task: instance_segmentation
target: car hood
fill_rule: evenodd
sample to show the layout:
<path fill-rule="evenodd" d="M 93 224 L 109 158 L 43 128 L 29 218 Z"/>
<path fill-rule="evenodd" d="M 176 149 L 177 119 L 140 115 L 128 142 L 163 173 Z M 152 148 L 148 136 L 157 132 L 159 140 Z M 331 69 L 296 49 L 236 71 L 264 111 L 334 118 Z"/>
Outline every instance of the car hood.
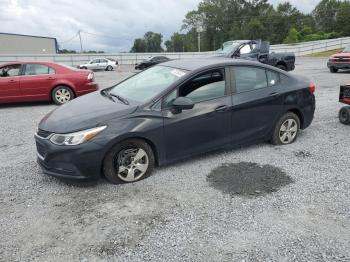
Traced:
<path fill-rule="evenodd" d="M 335 54 L 330 57 L 332 58 L 345 57 L 349 57 L 350 59 L 350 53 L 337 53 L 339 54 Z"/>
<path fill-rule="evenodd" d="M 101 94 L 100 91 L 97 91 L 75 99 L 68 103 L 58 107 L 45 116 L 41 121 L 39 125 L 39 129 L 55 133 L 68 133 L 91 128 L 97 126 L 105 121 L 115 118 L 121 117 L 134 112 L 138 107 L 134 105 L 126 105 L 116 100 L 115 102 Z"/>

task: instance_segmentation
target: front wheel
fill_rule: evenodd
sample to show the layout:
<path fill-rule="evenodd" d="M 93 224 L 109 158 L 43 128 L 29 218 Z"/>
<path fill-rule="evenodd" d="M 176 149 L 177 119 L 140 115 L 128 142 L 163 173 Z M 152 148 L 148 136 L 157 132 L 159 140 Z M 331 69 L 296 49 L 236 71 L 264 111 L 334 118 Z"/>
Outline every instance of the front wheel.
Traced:
<path fill-rule="evenodd" d="M 106 71 L 112 71 L 113 69 L 113 67 L 109 65 L 108 67 L 107 65 Z"/>
<path fill-rule="evenodd" d="M 113 147 L 109 152 L 105 158 L 103 162 L 103 172 L 105 176 L 108 181 L 114 184 L 129 183 L 135 182 L 143 179 L 149 176 L 152 172 L 154 168 L 155 162 L 154 155 L 151 147 L 145 142 L 139 139 L 131 139 L 120 143 Z"/>
<path fill-rule="evenodd" d="M 273 136 L 271 140 L 271 143 L 275 145 L 284 145 L 293 143 L 297 138 L 298 133 L 300 129 L 300 121 L 299 117 L 295 114 L 291 112 L 288 112 L 281 117 L 277 123 L 274 129 Z"/>
<path fill-rule="evenodd" d="M 52 99 L 55 104 L 60 105 L 64 104 L 68 102 L 74 98 L 74 94 L 72 90 L 69 87 L 65 86 L 57 86 L 52 92 Z"/>
<path fill-rule="evenodd" d="M 331 73 L 337 73 L 338 71 L 338 69 L 334 67 L 331 67 L 329 68 Z"/>
<path fill-rule="evenodd" d="M 341 123 L 346 125 L 350 125 L 350 107 L 343 107 L 339 112 L 339 119 Z"/>

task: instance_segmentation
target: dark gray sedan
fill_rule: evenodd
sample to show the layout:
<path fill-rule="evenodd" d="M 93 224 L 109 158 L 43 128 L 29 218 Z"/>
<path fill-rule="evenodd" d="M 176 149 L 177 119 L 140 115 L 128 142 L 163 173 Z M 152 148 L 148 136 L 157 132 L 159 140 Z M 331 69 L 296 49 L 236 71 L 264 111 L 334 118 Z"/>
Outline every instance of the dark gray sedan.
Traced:
<path fill-rule="evenodd" d="M 220 148 L 229 148 L 268 140 L 277 145 L 288 144 L 294 142 L 300 129 L 306 129 L 312 122 L 315 108 L 314 85 L 307 81 L 270 66 L 255 62 L 235 60 L 222 58 L 212 59 L 172 61 L 155 66 L 131 77 L 112 87 L 86 95 L 61 106 L 44 117 L 35 136 L 36 140 L 38 161 L 46 174 L 64 178 L 87 179 L 95 179 L 103 175 L 112 183 L 135 182 L 150 175 L 154 167 Z"/>

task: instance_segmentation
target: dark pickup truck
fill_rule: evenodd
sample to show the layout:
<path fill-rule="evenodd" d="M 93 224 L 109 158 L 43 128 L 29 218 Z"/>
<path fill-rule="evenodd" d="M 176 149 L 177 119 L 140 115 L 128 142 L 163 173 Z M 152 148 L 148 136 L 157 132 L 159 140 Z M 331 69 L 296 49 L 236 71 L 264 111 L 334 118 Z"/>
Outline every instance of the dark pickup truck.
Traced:
<path fill-rule="evenodd" d="M 286 71 L 290 71 L 294 70 L 295 66 L 295 57 L 294 53 L 279 53 L 269 52 L 270 46 L 269 42 L 265 41 L 257 40 L 237 40 L 232 42 L 229 46 L 226 46 L 221 49 L 217 51 L 217 56 L 221 56 L 233 58 L 237 58 L 258 61 L 262 63 L 270 65 L 281 69 Z"/>

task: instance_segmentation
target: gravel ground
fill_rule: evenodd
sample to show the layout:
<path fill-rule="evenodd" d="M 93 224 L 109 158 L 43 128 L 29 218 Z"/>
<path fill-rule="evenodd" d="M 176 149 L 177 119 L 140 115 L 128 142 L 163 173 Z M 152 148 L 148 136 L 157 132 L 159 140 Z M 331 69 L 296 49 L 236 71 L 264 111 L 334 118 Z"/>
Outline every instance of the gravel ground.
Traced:
<path fill-rule="evenodd" d="M 324 59 L 298 58 L 295 73 L 309 77 L 316 84 L 317 109 L 313 124 L 301 134 L 298 140 L 292 145 L 276 147 L 265 143 L 234 150 L 209 154 L 155 170 L 152 176 L 138 183 L 114 186 L 101 179 L 97 184 L 73 185 L 42 175 L 37 165 L 33 135 L 41 118 L 56 106 L 48 104 L 21 104 L 0 107 L 0 132 L 3 136 L 0 142 L 0 261 L 238 261 L 350 261 L 350 188 L 349 183 L 350 127 L 341 125 L 336 117 L 339 109 L 338 97 L 339 85 L 350 80 L 350 73 L 329 74 Z M 283 181 L 275 190 L 267 190 L 262 194 L 241 195 L 235 186 L 236 194 L 227 194 L 225 183 L 235 183 L 234 179 L 226 179 L 230 166 L 233 176 L 242 177 L 242 172 L 237 175 L 236 171 L 252 168 L 263 174 L 272 174 Z M 130 73 L 124 72 L 96 72 L 96 80 L 104 87 L 118 81 Z M 220 182 L 223 167 L 226 174 Z M 255 183 L 259 183 L 253 179 L 246 179 Z"/>

